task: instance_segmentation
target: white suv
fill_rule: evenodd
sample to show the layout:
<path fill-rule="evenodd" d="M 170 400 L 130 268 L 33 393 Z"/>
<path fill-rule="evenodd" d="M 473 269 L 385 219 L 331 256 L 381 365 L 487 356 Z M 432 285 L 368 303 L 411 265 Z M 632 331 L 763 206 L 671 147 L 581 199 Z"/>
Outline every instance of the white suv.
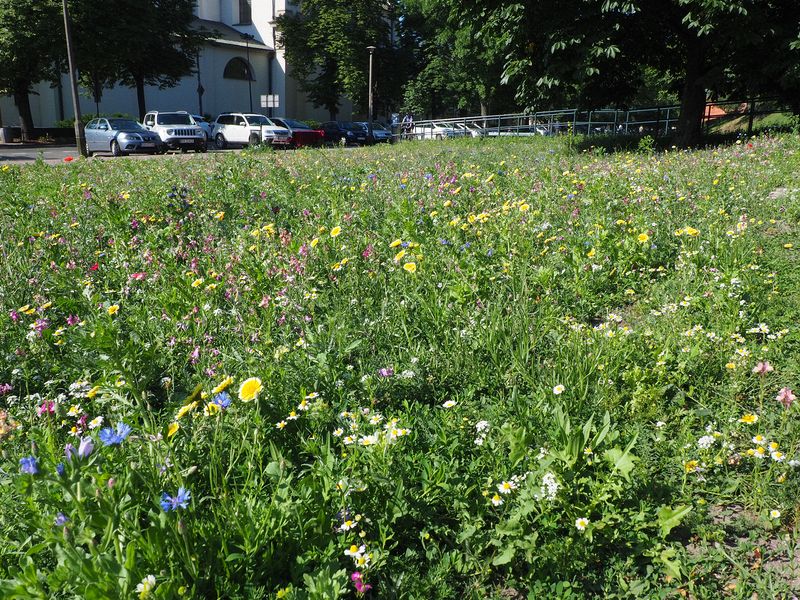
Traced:
<path fill-rule="evenodd" d="M 146 114 L 143 123 L 145 128 L 159 135 L 165 146 L 172 149 L 180 149 L 183 153 L 192 148 L 195 152 L 207 152 L 207 140 L 202 128 L 197 124 L 189 113 L 185 111 L 173 111 L 167 112 L 151 111 Z"/>
<path fill-rule="evenodd" d="M 230 145 L 253 145 L 261 142 L 279 145 L 288 146 L 291 141 L 289 129 L 277 126 L 265 116 L 258 114 L 234 113 L 224 113 L 219 115 L 213 124 L 212 135 L 217 149 L 223 149 Z"/>

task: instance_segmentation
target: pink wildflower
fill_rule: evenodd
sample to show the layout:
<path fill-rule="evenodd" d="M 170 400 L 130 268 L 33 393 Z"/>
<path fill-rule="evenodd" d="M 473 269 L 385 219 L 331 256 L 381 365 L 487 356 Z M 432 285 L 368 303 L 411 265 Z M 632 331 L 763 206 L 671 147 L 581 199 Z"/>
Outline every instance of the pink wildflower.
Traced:
<path fill-rule="evenodd" d="M 788 410 L 796 399 L 795 395 L 790 388 L 784 386 L 779 392 L 776 397 L 777 401 L 784 405 L 784 407 Z"/>
<path fill-rule="evenodd" d="M 760 362 L 752 369 L 753 374 L 758 374 L 759 376 L 763 376 L 770 372 L 774 371 L 774 369 L 770 363 L 766 361 Z"/>
<path fill-rule="evenodd" d="M 37 414 L 40 418 L 45 413 L 51 414 L 55 414 L 55 403 L 51 401 L 45 401 L 41 406 L 37 407 Z"/>
<path fill-rule="evenodd" d="M 370 584 L 364 583 L 362 575 L 360 572 L 356 571 L 351 575 L 351 579 L 358 594 L 364 594 L 373 587 Z"/>

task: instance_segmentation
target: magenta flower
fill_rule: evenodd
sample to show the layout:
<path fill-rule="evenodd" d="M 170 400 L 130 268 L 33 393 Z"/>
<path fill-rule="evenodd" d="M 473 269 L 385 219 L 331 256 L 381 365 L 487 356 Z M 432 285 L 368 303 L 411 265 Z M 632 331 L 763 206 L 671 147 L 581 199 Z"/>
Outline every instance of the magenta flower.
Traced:
<path fill-rule="evenodd" d="M 774 371 L 774 369 L 770 363 L 766 361 L 760 362 L 752 369 L 753 374 L 758 374 L 759 376 L 763 376 L 770 372 Z"/>
<path fill-rule="evenodd" d="M 394 374 L 394 369 L 390 367 L 386 367 L 378 370 L 378 374 L 380 377 L 387 378 L 392 377 Z"/>
<path fill-rule="evenodd" d="M 373 587 L 369 584 L 364 583 L 362 575 L 360 572 L 356 571 L 351 575 L 351 579 L 358 594 L 364 594 Z"/>
<path fill-rule="evenodd" d="M 796 399 L 795 395 L 790 388 L 784 386 L 779 392 L 776 397 L 777 401 L 784 405 L 784 407 L 788 410 Z"/>
<path fill-rule="evenodd" d="M 78 316 L 74 315 L 69 315 L 66 321 L 68 326 L 74 326 L 80 323 L 80 319 Z"/>
<path fill-rule="evenodd" d="M 40 418 L 44 413 L 51 414 L 55 414 L 55 403 L 51 401 L 45 401 L 41 406 L 37 407 L 37 414 Z"/>

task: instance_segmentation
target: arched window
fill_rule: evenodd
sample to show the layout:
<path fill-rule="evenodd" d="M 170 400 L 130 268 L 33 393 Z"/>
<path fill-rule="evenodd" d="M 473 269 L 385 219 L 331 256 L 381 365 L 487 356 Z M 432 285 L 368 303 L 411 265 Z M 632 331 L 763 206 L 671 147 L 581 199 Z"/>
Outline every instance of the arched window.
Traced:
<path fill-rule="evenodd" d="M 235 57 L 226 64 L 223 75 L 223 78 L 255 81 L 252 70 L 247 61 L 239 57 Z"/>

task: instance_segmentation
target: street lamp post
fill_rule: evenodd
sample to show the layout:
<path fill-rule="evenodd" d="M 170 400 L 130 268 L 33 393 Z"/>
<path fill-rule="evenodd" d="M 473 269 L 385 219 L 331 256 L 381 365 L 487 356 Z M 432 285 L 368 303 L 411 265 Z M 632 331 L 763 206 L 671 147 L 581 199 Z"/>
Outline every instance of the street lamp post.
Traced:
<path fill-rule="evenodd" d="M 376 48 L 375 46 L 368 46 L 367 49 L 369 52 L 369 63 L 368 92 L 368 136 L 370 139 L 374 139 L 373 132 L 373 87 L 372 83 L 373 63 L 373 54 Z"/>
<path fill-rule="evenodd" d="M 249 42 L 254 39 L 254 36 L 250 34 L 241 34 L 241 37 L 245 40 L 246 48 L 247 70 L 248 83 L 249 101 L 249 112 L 253 114 L 252 82 L 252 69 L 250 61 L 249 46 Z"/>
<path fill-rule="evenodd" d="M 75 120 L 74 125 L 77 149 L 81 156 L 87 156 L 84 140 L 84 135 L 79 102 L 75 60 L 71 31 L 67 0 L 63 0 L 62 4 L 67 52 L 73 107 Z"/>

